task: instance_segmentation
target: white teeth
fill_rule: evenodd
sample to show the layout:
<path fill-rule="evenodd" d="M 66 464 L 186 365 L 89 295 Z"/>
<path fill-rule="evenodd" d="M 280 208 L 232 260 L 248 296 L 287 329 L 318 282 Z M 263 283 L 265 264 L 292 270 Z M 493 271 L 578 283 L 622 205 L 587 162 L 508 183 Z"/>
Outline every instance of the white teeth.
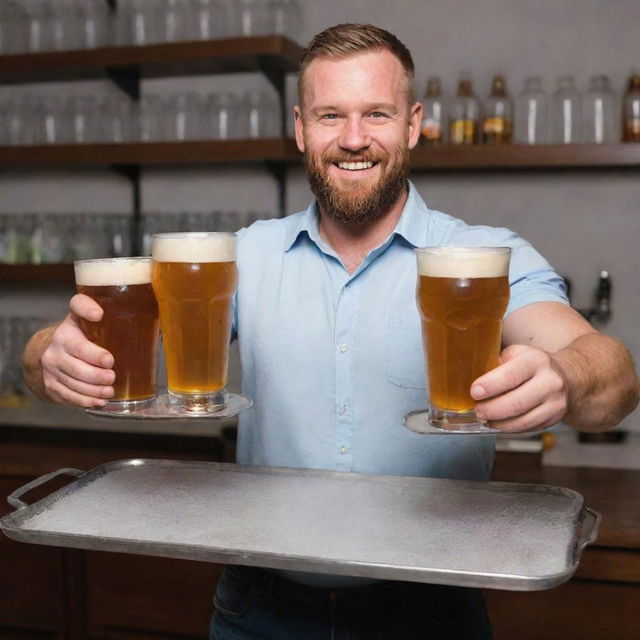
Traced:
<path fill-rule="evenodd" d="M 366 162 L 339 162 L 338 164 L 339 168 L 353 171 L 355 170 L 359 170 L 371 168 L 374 164 L 371 160 Z"/>

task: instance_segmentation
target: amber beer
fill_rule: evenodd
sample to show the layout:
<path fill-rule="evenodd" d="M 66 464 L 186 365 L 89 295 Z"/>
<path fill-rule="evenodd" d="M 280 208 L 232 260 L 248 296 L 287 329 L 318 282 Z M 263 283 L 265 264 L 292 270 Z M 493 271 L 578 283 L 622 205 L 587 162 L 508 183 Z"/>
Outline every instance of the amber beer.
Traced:
<path fill-rule="evenodd" d="M 237 286 L 238 274 L 236 263 L 236 235 L 231 233 L 163 233 L 153 235 L 152 255 L 153 259 L 152 284 L 158 301 L 170 400 L 173 405 L 189 411 L 210 410 L 223 406 L 227 375 L 232 313 L 232 300 Z"/>
<path fill-rule="evenodd" d="M 470 387 L 475 379 L 498 365 L 501 342 L 502 321 L 509 299 L 509 286 L 508 277 L 510 249 L 506 247 L 465 248 L 461 247 L 417 248 L 418 276 L 417 298 L 422 321 L 423 342 L 427 367 L 430 419 L 435 426 L 454 429 L 457 425 L 478 424 L 474 411 L 474 401 L 470 394 Z"/>
<path fill-rule="evenodd" d="M 151 258 L 115 258 L 109 259 L 79 260 L 74 262 L 75 280 L 78 293 L 86 294 L 97 302 L 104 311 L 102 319 L 98 323 L 80 319 L 80 326 L 88 339 L 106 349 L 113 355 L 115 376 L 114 389 L 115 393 L 109 404 L 127 404 L 151 400 L 155 397 L 159 335 L 158 309 L 151 283 Z"/>

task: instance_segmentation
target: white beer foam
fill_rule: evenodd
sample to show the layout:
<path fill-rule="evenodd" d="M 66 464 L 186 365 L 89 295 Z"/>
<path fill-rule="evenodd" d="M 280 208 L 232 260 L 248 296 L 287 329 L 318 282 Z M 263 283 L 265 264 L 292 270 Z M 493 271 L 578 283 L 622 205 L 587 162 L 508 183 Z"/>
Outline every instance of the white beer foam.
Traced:
<path fill-rule="evenodd" d="M 88 286 L 113 286 L 146 284 L 151 282 L 151 269 L 152 263 L 150 257 L 132 260 L 126 259 L 101 259 L 82 261 L 78 261 L 74 263 L 75 280 L 77 285 Z"/>
<path fill-rule="evenodd" d="M 227 262 L 234 262 L 236 258 L 236 235 L 226 233 L 201 233 L 193 232 L 191 233 L 159 234 L 153 237 L 152 257 L 154 261 L 165 262 L 198 263 Z"/>
<path fill-rule="evenodd" d="M 490 247 L 438 247 L 427 250 L 417 250 L 418 274 L 422 276 L 458 278 L 480 278 L 499 277 L 508 275 L 509 267 L 510 251 L 502 247 L 500 252 Z"/>

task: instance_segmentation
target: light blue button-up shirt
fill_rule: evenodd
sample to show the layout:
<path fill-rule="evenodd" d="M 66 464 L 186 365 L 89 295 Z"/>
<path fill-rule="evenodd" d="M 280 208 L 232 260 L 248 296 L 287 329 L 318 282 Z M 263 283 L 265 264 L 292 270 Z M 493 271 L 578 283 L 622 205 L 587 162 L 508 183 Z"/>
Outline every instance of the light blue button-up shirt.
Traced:
<path fill-rule="evenodd" d="M 427 407 L 424 358 L 419 315 L 415 299 L 417 270 L 414 248 L 422 246 L 510 246 L 512 250 L 510 273 L 511 297 L 507 314 L 535 301 L 567 302 L 562 279 L 530 244 L 508 229 L 469 225 L 444 213 L 430 210 L 411 184 L 409 196 L 396 228 L 383 244 L 371 251 L 353 274 L 349 274 L 336 252 L 320 238 L 316 205 L 287 218 L 257 222 L 238 234 L 239 285 L 234 314 L 234 332 L 239 340 L 244 392 L 254 399 L 254 406 L 240 415 L 236 458 L 239 463 L 362 472 L 485 480 L 489 477 L 493 455 L 493 437 L 418 435 L 403 428 L 403 418 L 408 412 Z"/>

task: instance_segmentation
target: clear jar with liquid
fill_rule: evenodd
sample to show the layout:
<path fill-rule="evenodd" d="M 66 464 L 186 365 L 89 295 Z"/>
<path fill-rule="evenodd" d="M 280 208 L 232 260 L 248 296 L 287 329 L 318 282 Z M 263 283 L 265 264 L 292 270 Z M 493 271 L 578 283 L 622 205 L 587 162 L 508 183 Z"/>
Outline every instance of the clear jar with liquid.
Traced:
<path fill-rule="evenodd" d="M 449 110 L 449 125 L 450 143 L 459 145 L 474 144 L 478 142 L 478 134 L 480 114 L 480 105 L 478 100 L 473 92 L 471 79 L 466 76 L 462 76 L 459 82 L 457 92 L 452 101 Z"/>
<path fill-rule="evenodd" d="M 553 110 L 552 114 L 553 128 L 553 142 L 563 144 L 574 144 L 582 142 L 582 96 L 575 83 L 573 76 L 566 75 L 559 78 L 557 88 L 553 95 Z"/>
<path fill-rule="evenodd" d="M 617 128 L 616 124 L 617 106 L 616 96 L 611 87 L 609 79 L 605 74 L 591 77 L 589 88 L 585 95 L 584 106 L 584 142 L 600 144 L 614 142 L 616 138 Z"/>
<path fill-rule="evenodd" d="M 623 100 L 623 133 L 622 138 L 623 142 L 640 142 L 640 73 L 633 73 L 629 79 L 628 87 Z"/>
<path fill-rule="evenodd" d="M 427 81 L 427 86 L 423 100 L 423 115 L 421 123 L 421 130 L 420 143 L 424 145 L 432 145 L 441 144 L 444 139 L 444 105 L 441 93 L 441 85 L 439 77 L 430 77 Z"/>
<path fill-rule="evenodd" d="M 485 105 L 485 115 L 483 120 L 482 133 L 483 144 L 501 144 L 512 142 L 513 121 L 513 108 L 511 100 L 507 92 L 504 77 L 499 74 L 493 77 L 491 93 Z"/>

